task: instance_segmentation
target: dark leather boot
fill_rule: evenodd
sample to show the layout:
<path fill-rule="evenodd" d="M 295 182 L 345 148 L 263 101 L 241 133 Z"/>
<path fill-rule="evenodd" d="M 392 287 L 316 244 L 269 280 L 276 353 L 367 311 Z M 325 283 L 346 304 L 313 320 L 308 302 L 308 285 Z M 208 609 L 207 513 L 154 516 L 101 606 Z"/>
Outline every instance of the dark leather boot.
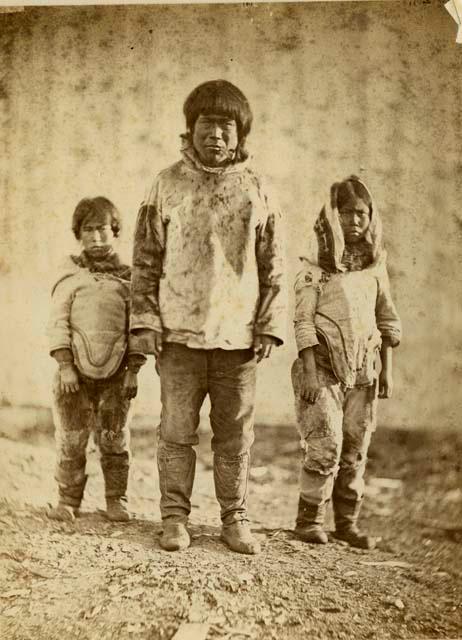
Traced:
<path fill-rule="evenodd" d="M 336 538 L 345 541 L 351 546 L 362 549 L 366 549 L 370 550 L 375 548 L 377 542 L 375 538 L 364 533 L 358 528 L 357 523 L 361 506 L 361 500 L 356 501 L 354 500 L 351 501 L 334 497 L 334 503 L 333 501 L 336 529 L 333 535 Z"/>
<path fill-rule="evenodd" d="M 295 535 L 304 542 L 318 544 L 325 544 L 329 541 L 323 526 L 326 510 L 326 503 L 319 505 L 315 505 L 308 503 L 300 496 L 298 508 L 298 513 L 296 521 L 296 526 L 294 530 Z"/>

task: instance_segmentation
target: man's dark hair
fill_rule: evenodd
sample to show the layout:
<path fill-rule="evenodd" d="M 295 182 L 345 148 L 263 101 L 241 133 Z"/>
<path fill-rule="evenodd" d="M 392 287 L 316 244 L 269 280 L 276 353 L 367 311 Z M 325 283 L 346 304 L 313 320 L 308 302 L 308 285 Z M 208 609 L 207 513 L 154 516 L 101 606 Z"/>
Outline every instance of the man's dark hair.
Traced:
<path fill-rule="evenodd" d="M 72 217 L 72 230 L 77 240 L 80 240 L 81 233 L 80 232 L 82 223 L 89 215 L 102 220 L 109 216 L 110 224 L 114 237 L 118 237 L 121 230 L 121 216 L 118 210 L 110 200 L 101 196 L 93 198 L 84 198 L 78 203 Z"/>
<path fill-rule="evenodd" d="M 184 104 L 183 111 L 186 119 L 186 123 L 189 131 L 193 132 L 195 123 L 200 114 L 208 115 L 213 114 L 222 115 L 234 119 L 237 125 L 239 143 L 243 142 L 250 131 L 253 117 L 248 101 L 244 94 L 233 84 L 225 80 L 213 80 L 201 84 L 194 89 L 189 95 Z"/>

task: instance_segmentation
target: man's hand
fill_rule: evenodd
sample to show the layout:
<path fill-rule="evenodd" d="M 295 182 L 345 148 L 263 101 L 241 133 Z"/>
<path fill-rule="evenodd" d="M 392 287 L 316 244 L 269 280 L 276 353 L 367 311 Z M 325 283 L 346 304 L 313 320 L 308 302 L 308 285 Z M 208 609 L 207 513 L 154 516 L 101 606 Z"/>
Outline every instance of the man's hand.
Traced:
<path fill-rule="evenodd" d="M 59 369 L 60 379 L 60 388 L 63 393 L 73 393 L 79 391 L 79 379 L 77 369 L 73 363 L 70 362 L 61 364 Z"/>
<path fill-rule="evenodd" d="M 303 378 L 303 385 L 301 391 L 301 396 L 304 400 L 310 404 L 315 404 L 319 398 L 322 390 L 316 375 L 312 375 L 308 376 L 305 371 Z"/>
<path fill-rule="evenodd" d="M 387 369 L 382 369 L 379 375 L 379 390 L 378 397 L 382 399 L 387 399 L 392 397 L 393 389 L 393 381 L 391 373 L 386 370 Z"/>
<path fill-rule="evenodd" d="M 136 397 L 138 388 L 137 379 L 137 374 L 127 369 L 125 373 L 123 383 L 122 390 L 124 397 L 128 399 L 132 399 Z"/>
<path fill-rule="evenodd" d="M 145 354 L 154 354 L 157 358 L 162 351 L 163 345 L 163 340 L 162 333 L 149 329 L 135 329 L 131 331 L 137 338 L 139 349 Z"/>
<path fill-rule="evenodd" d="M 278 342 L 277 339 L 272 336 L 261 334 L 263 335 L 256 335 L 254 339 L 253 346 L 254 352 L 257 357 L 257 363 L 261 361 L 264 358 L 269 358 L 273 346 L 277 346 Z"/>

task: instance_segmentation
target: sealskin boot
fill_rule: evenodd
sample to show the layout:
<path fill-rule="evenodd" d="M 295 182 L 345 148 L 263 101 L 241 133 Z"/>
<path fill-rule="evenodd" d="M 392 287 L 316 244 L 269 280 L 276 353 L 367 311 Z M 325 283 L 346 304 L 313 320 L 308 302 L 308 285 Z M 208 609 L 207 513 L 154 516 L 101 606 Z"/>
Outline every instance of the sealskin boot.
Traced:
<path fill-rule="evenodd" d="M 83 498 L 84 492 L 88 477 L 86 474 L 79 484 L 69 485 L 58 482 L 59 490 L 59 500 L 57 505 L 49 510 L 47 515 L 51 519 L 66 522 L 72 522 L 79 514 L 79 509 Z"/>
<path fill-rule="evenodd" d="M 315 505 L 308 503 L 301 497 L 299 499 L 298 512 L 294 534 L 301 540 L 308 543 L 319 544 L 326 544 L 329 538 L 323 528 L 323 526 L 326 510 L 326 503 L 319 505 Z"/>
<path fill-rule="evenodd" d="M 362 549 L 370 550 L 375 548 L 377 540 L 373 537 L 368 535 L 360 530 L 357 525 L 360 510 L 362 501 L 349 501 L 344 499 L 334 498 L 334 510 L 336 530 L 332 535 L 336 538 L 345 541 L 351 546 Z"/>
<path fill-rule="evenodd" d="M 186 548 L 190 546 L 191 539 L 185 524 L 181 523 L 170 523 L 166 522 L 163 526 L 163 531 L 160 540 L 160 544 L 163 549 L 169 551 L 177 551 Z"/>
<path fill-rule="evenodd" d="M 238 553 L 247 554 L 256 554 L 260 553 L 261 549 L 259 542 L 253 537 L 248 522 L 246 521 L 239 521 L 226 525 L 222 525 L 221 540 L 225 542 L 230 549 Z"/>
<path fill-rule="evenodd" d="M 78 507 L 71 506 L 60 500 L 57 505 L 49 510 L 47 514 L 49 519 L 65 522 L 73 522 L 78 515 L 79 511 Z"/>
<path fill-rule="evenodd" d="M 127 507 L 127 499 L 125 495 L 120 497 L 110 497 L 106 498 L 106 517 L 112 521 L 125 522 L 129 521 L 131 517 Z"/>
<path fill-rule="evenodd" d="M 106 506 L 106 516 L 109 520 L 119 522 L 128 522 L 131 518 L 127 505 L 127 499 L 126 495 L 128 484 L 129 467 L 128 454 L 120 455 L 106 455 L 102 457 L 101 463 L 105 484 Z"/>

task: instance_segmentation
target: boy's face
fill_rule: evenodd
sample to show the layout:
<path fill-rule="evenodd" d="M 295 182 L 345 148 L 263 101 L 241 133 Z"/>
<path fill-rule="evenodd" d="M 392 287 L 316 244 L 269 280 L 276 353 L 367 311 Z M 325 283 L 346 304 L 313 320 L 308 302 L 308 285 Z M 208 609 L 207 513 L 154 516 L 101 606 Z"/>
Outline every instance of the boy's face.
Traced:
<path fill-rule="evenodd" d="M 80 240 L 85 252 L 91 256 L 96 258 L 105 254 L 112 245 L 113 233 L 110 224 L 111 220 L 109 214 L 108 216 L 95 218 L 90 216 L 83 220 L 80 230 Z"/>
<path fill-rule="evenodd" d="M 237 124 L 235 120 L 226 116 L 215 114 L 200 114 L 195 123 L 193 133 L 193 144 L 201 160 L 205 166 L 213 167 L 217 167 L 225 165 L 233 159 L 238 143 L 238 139 Z"/>
<path fill-rule="evenodd" d="M 370 224 L 370 213 L 369 208 L 363 200 L 359 199 L 356 199 L 349 202 L 339 210 L 340 221 L 346 244 L 355 243 L 361 240 L 364 236 Z"/>

